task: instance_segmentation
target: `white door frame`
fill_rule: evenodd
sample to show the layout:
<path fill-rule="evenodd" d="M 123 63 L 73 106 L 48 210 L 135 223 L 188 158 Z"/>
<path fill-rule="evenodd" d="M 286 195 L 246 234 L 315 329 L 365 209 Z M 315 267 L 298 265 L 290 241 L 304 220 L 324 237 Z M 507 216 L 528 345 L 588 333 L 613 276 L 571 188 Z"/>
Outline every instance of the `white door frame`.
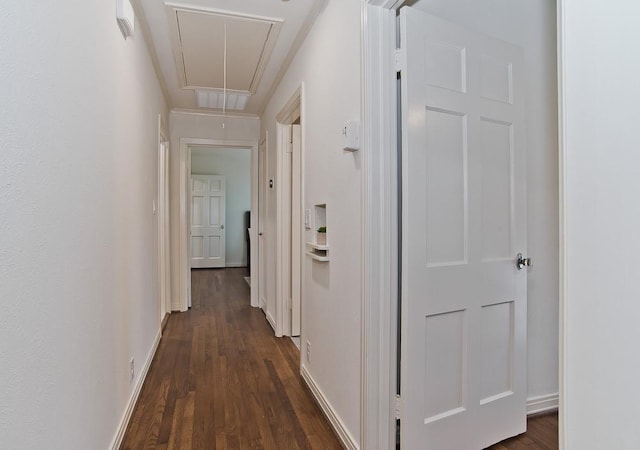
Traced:
<path fill-rule="evenodd" d="M 277 127 L 276 146 L 276 196 L 277 200 L 276 211 L 276 301 L 275 334 L 279 337 L 291 334 L 291 316 L 288 302 L 283 295 L 285 283 L 291 283 L 291 275 L 284 272 L 284 258 L 291 258 L 291 253 L 286 250 L 289 248 L 300 253 L 299 261 L 304 261 L 303 256 L 304 247 L 301 238 L 299 243 L 291 242 L 291 247 L 286 243 L 284 238 L 286 217 L 283 202 L 287 195 L 284 184 L 284 157 L 289 144 L 290 126 L 299 116 L 301 120 L 301 129 L 302 137 L 301 142 L 300 175 L 300 203 L 297 215 L 301 215 L 304 202 L 304 148 L 305 124 L 303 116 L 304 96 L 304 86 L 300 85 L 293 94 L 280 112 L 276 116 Z M 300 275 L 300 300 L 302 306 L 303 302 L 304 271 L 301 266 Z M 301 223 L 298 236 L 304 236 Z M 291 210 L 292 216 L 297 213 Z M 290 189 L 297 189 L 294 185 Z"/>
<path fill-rule="evenodd" d="M 267 199 L 268 157 L 268 144 L 269 140 L 268 131 L 266 131 L 264 136 L 259 142 L 258 183 L 258 209 L 259 225 L 256 224 L 258 245 L 259 250 L 256 256 L 258 259 L 258 278 L 257 285 L 259 306 L 267 316 L 266 285 L 266 243 L 264 242 L 266 235 L 266 227 L 267 222 L 266 217 L 268 209 L 267 204 Z M 262 242 L 262 250 L 259 249 Z M 259 156 L 262 151 L 262 157 Z"/>
<path fill-rule="evenodd" d="M 361 396 L 361 448 L 395 449 L 395 423 L 397 306 L 398 302 L 398 243 L 397 158 L 397 102 L 395 58 L 396 38 L 396 11 L 405 0 L 367 0 L 362 6 L 362 97 L 364 149 L 363 154 L 363 216 L 362 331 L 361 370 L 362 389 Z"/>
<path fill-rule="evenodd" d="M 566 216 L 567 201 L 566 197 L 567 181 L 566 154 L 567 150 L 565 146 L 566 137 L 564 125 L 565 121 L 565 82 L 565 67 L 564 63 L 565 45 L 565 29 L 564 0 L 557 0 L 557 59 L 558 81 L 558 122 L 559 202 L 559 345 L 559 401 L 558 428 L 559 450 L 567 449 L 566 425 L 568 420 L 566 404 L 567 385 L 566 354 L 568 346 L 566 331 L 568 326 L 567 283 L 566 277 L 568 261 L 567 256 L 567 243 L 566 234 L 568 227 Z"/>
<path fill-rule="evenodd" d="M 157 207 L 157 211 L 158 231 L 158 274 L 159 296 L 161 304 L 160 310 L 161 314 L 160 320 L 163 321 L 166 314 L 170 314 L 172 309 L 171 304 L 171 294 L 170 253 L 169 216 L 169 169 L 170 147 L 169 140 L 164 130 L 162 115 L 159 115 L 158 122 L 158 184 Z"/>
<path fill-rule="evenodd" d="M 180 138 L 180 191 L 179 226 L 180 230 L 179 249 L 179 291 L 180 295 L 179 302 L 181 311 L 186 311 L 190 303 L 191 290 L 190 263 L 189 229 L 190 225 L 189 214 L 190 181 L 191 173 L 191 147 L 247 148 L 251 150 L 251 212 L 250 216 L 251 224 L 250 247 L 252 253 L 250 272 L 252 276 L 257 276 L 257 262 L 258 248 L 257 242 L 258 216 L 257 212 L 258 198 L 258 141 L 244 140 L 230 140 L 187 138 Z M 251 282 L 251 307 L 259 307 L 258 295 L 257 283 Z"/>

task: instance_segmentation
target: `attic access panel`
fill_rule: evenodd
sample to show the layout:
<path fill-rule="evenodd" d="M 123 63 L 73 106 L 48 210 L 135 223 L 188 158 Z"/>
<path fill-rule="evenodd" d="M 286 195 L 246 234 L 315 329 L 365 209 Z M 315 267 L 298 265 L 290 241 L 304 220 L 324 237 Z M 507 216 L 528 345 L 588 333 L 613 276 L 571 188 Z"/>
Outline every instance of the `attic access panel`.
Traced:
<path fill-rule="evenodd" d="M 208 89 L 224 89 L 224 35 L 225 23 L 227 30 L 227 89 L 255 93 L 267 63 L 270 57 L 282 24 L 282 20 L 245 16 L 229 12 L 194 9 L 176 6 L 168 6 L 174 53 L 181 87 L 189 89 L 203 88 Z"/>

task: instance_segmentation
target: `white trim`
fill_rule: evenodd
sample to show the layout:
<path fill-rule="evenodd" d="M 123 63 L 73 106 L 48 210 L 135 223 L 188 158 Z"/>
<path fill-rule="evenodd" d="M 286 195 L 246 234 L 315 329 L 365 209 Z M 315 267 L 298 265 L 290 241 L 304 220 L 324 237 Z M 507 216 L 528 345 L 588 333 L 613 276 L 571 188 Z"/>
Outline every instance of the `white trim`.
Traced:
<path fill-rule="evenodd" d="M 361 368 L 362 373 L 361 440 L 363 448 L 390 449 L 395 448 L 395 420 L 396 378 L 397 284 L 398 251 L 397 240 L 397 129 L 396 76 L 394 63 L 396 22 L 394 10 L 376 6 L 371 2 L 363 7 L 362 66 L 364 146 L 363 159 L 363 263 L 362 343 Z"/>
<path fill-rule="evenodd" d="M 275 177 L 276 183 L 275 189 L 276 193 L 276 231 L 275 235 L 276 241 L 276 306 L 275 310 L 276 320 L 275 335 L 279 337 L 286 335 L 291 335 L 291 316 L 288 301 L 283 294 L 285 283 L 290 283 L 290 274 L 284 274 L 284 258 L 288 256 L 284 249 L 284 223 L 290 223 L 291 217 L 284 217 L 283 201 L 286 192 L 282 183 L 277 180 L 284 180 L 284 156 L 288 149 L 291 125 L 300 116 L 302 138 L 301 143 L 301 174 L 300 178 L 301 202 L 304 202 L 304 157 L 305 121 L 303 116 L 304 94 L 304 84 L 301 84 L 294 92 L 280 112 L 276 116 L 277 133 L 276 138 L 276 173 Z M 304 246 L 301 241 L 298 250 L 300 254 L 300 261 L 303 261 Z M 299 285 L 304 286 L 303 279 Z M 302 271 L 300 278 L 304 278 Z M 304 206 L 300 205 L 301 212 Z"/>
<path fill-rule="evenodd" d="M 162 333 L 161 329 L 159 329 L 141 372 L 139 374 L 138 379 L 132 392 L 111 445 L 109 448 L 113 450 L 118 450 L 120 446 L 133 411 L 152 362 L 161 339 Z"/>
<path fill-rule="evenodd" d="M 526 411 L 527 415 L 538 414 L 558 410 L 559 402 L 559 394 L 557 393 L 538 396 L 527 398 L 526 405 Z"/>
<path fill-rule="evenodd" d="M 346 427 L 313 379 L 311 375 L 303 364 L 301 367 L 301 376 L 311 391 L 314 398 L 333 428 L 345 449 L 352 450 L 357 450 L 360 448 L 357 444 L 355 440 Z"/>
<path fill-rule="evenodd" d="M 158 295 L 161 305 L 161 316 L 160 320 L 162 321 L 165 314 L 170 314 L 173 307 L 171 300 L 170 237 L 170 209 L 169 201 L 170 193 L 169 189 L 170 167 L 170 145 L 168 135 L 165 130 L 162 114 L 158 114 L 158 121 L 158 190 L 156 200 L 157 203 L 156 214 L 158 237 L 157 261 L 158 265 L 158 284 L 159 288 Z"/>
<path fill-rule="evenodd" d="M 294 40 L 285 59 L 281 65 L 280 69 L 273 82 L 258 113 L 258 116 L 262 116 L 266 108 L 272 100 L 272 98 L 289 68 L 298 51 L 306 39 L 317 18 L 324 9 L 327 3 L 327 0 L 316 0 L 311 10 L 305 20 Z"/>
<path fill-rule="evenodd" d="M 270 312 L 265 309 L 265 315 L 268 322 L 274 331 L 275 333 L 276 327 L 276 323 L 273 317 Z M 266 300 L 265 302 L 265 307 L 266 305 Z"/>
<path fill-rule="evenodd" d="M 559 195 L 559 362 L 558 366 L 559 372 L 558 430 L 559 450 L 564 450 L 568 448 L 566 432 L 568 421 L 567 394 L 567 377 L 568 373 L 567 360 L 567 351 L 568 347 L 567 334 L 569 313 L 567 300 L 568 296 L 568 287 L 566 278 L 568 263 L 567 242 L 565 236 L 567 228 L 566 207 L 567 207 L 566 190 L 567 177 L 566 168 L 566 131 L 564 125 L 566 121 L 564 104 L 565 106 L 565 29 L 564 23 L 565 17 L 564 10 L 565 0 L 557 0 L 557 43 L 558 97 L 558 107 L 559 171 L 558 175 Z"/>
<path fill-rule="evenodd" d="M 132 6 L 138 23 L 142 32 L 146 47 L 151 59 L 155 74 L 157 78 L 166 104 L 170 107 L 171 99 L 166 81 L 163 74 L 150 29 L 144 10 L 141 4 L 141 0 L 129 0 Z"/>
<path fill-rule="evenodd" d="M 179 252 L 178 258 L 180 271 L 178 291 L 179 297 L 173 305 L 174 309 L 184 311 L 188 309 L 190 298 L 190 249 L 188 243 L 189 224 L 188 213 L 188 198 L 190 194 L 189 180 L 191 175 L 190 147 L 205 146 L 203 147 L 246 148 L 251 149 L 251 223 L 252 223 L 250 240 L 251 254 L 258 255 L 257 231 L 258 227 L 253 225 L 259 223 L 257 207 L 258 203 L 258 182 L 257 178 L 258 170 L 258 141 L 246 140 L 230 140 L 187 138 L 180 138 L 180 182 L 179 187 L 180 191 L 179 198 L 180 205 L 179 210 L 179 240 L 178 244 Z M 258 283 L 252 283 L 251 290 L 251 307 L 258 307 L 258 289 L 254 287 Z M 257 261 L 252 257 L 250 272 L 257 277 Z"/>

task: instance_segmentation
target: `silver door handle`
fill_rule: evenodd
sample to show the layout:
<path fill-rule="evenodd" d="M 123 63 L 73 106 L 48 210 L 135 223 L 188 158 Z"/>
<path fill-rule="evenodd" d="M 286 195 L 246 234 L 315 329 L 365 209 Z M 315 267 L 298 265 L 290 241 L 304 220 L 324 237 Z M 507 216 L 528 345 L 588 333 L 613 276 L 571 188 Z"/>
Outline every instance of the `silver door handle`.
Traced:
<path fill-rule="evenodd" d="M 519 271 L 526 267 L 532 267 L 533 264 L 531 258 L 525 258 L 522 253 L 518 253 L 517 258 L 516 265 Z"/>
<path fill-rule="evenodd" d="M 220 229 L 224 229 L 224 224 L 221 224 L 220 227 Z"/>

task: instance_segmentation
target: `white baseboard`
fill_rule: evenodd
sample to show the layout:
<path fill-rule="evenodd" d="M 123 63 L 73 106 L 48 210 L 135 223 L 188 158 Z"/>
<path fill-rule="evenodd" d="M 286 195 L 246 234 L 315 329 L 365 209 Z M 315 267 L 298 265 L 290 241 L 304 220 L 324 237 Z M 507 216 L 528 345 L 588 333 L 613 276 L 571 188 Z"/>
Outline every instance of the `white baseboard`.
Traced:
<path fill-rule="evenodd" d="M 264 311 L 266 311 L 266 305 L 267 303 L 265 298 L 261 298 L 260 301 L 260 308 Z"/>
<path fill-rule="evenodd" d="M 113 450 L 118 450 L 120 446 L 130 419 L 134 408 L 139 396 L 151 364 L 161 339 L 161 330 L 159 330 L 155 338 L 154 342 L 140 373 L 134 389 L 131 394 L 126 408 L 114 438 L 110 447 L 109 448 Z"/>
<path fill-rule="evenodd" d="M 527 399 L 527 415 L 536 414 L 553 411 L 558 409 L 559 405 L 559 394 L 557 393 L 545 395 L 532 397 Z"/>
<path fill-rule="evenodd" d="M 332 407 L 307 370 L 304 365 L 301 368 L 301 374 L 304 380 L 311 391 L 316 401 L 329 421 L 332 427 L 338 436 L 345 449 L 350 450 L 359 450 L 359 447 L 356 441 L 346 428 L 344 424 L 337 415 Z"/>
<path fill-rule="evenodd" d="M 274 331 L 275 333 L 276 328 L 276 324 L 274 319 L 271 314 L 267 311 L 265 309 L 265 315 L 269 323 Z"/>

